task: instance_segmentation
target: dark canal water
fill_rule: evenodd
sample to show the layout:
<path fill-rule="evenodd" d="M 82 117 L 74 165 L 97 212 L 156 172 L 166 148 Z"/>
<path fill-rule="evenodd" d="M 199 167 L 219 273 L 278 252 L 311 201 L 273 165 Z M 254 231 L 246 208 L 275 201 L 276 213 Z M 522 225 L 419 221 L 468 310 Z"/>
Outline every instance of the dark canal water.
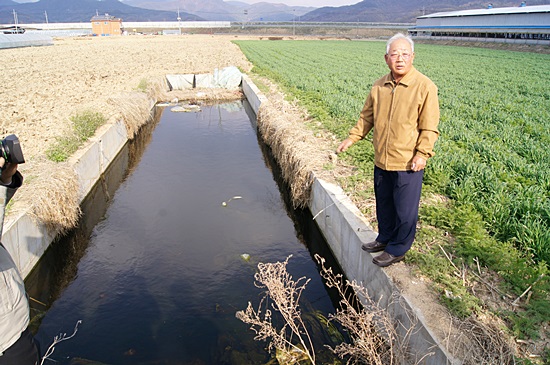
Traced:
<path fill-rule="evenodd" d="M 75 337 L 56 346 L 52 359 L 58 364 L 264 364 L 271 360 L 264 343 L 253 341 L 253 332 L 235 317 L 235 311 L 245 309 L 249 300 L 257 307 L 261 292 L 253 283 L 257 262 L 283 261 L 292 253 L 288 269 L 295 279 L 304 276 L 312 279 L 303 294 L 301 307 L 310 322 L 334 312 L 333 302 L 319 276 L 313 253 L 329 256 L 323 239 L 308 212 L 289 209 L 285 188 L 278 183 L 279 175 L 266 146 L 258 140 L 254 117 L 246 103 L 238 102 L 204 107 L 200 113 L 177 113 L 160 109 L 156 118 L 137 139 L 124 149 L 103 182 L 97 187 L 83 206 L 84 216 L 79 227 L 64 239 L 53 244 L 40 264 L 27 281 L 37 335 L 43 352 L 57 333 L 71 333 L 77 321 L 83 321 Z M 318 352 L 324 352 L 321 343 L 327 343 L 327 334 L 317 331 L 316 337 Z M 243 197 L 229 201 L 234 196 Z"/>

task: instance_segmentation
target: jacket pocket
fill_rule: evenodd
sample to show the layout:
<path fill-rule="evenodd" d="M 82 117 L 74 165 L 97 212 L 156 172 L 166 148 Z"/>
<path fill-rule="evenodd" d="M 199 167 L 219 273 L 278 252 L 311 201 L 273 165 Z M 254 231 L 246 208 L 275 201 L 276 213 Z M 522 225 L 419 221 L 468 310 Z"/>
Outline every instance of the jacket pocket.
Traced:
<path fill-rule="evenodd" d="M 15 267 L 0 267 L 0 316 L 11 312 L 20 301 L 21 297 L 25 295 L 25 290 L 24 283 Z"/>

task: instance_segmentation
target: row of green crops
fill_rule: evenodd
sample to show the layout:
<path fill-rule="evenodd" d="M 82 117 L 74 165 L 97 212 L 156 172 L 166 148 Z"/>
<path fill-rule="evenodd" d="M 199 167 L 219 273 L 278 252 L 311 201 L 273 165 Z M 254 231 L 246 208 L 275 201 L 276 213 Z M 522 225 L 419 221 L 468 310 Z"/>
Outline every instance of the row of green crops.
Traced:
<path fill-rule="evenodd" d="M 543 322 L 547 322 L 550 315 L 549 291 L 550 233 L 550 89 L 547 84 L 550 73 L 550 55 L 511 52 L 494 50 L 417 44 L 415 66 L 438 85 L 441 111 L 440 136 L 436 146 L 436 156 L 429 161 L 425 176 L 424 193 L 435 193 L 451 198 L 449 204 L 432 202 L 421 206 L 420 221 L 435 227 L 441 234 L 435 237 L 430 228 L 422 225 L 408 261 L 416 263 L 422 272 L 434 280 L 443 300 L 454 314 L 464 318 L 479 309 L 479 301 L 456 280 L 449 264 L 436 245 L 429 246 L 450 231 L 454 239 L 442 243 L 453 255 L 459 266 L 462 259 L 472 266 L 475 260 L 500 274 L 505 288 L 519 296 L 529 287 L 531 292 L 523 312 L 501 312 L 514 334 L 523 338 L 536 338 Z M 365 41 L 237 41 L 239 46 L 254 66 L 254 72 L 274 80 L 292 97 L 296 98 L 325 129 L 343 139 L 356 121 L 373 81 L 388 72 L 384 59 L 385 42 Z M 357 179 L 372 178 L 373 148 L 369 142 L 364 141 L 344 153 L 359 170 L 347 182 L 355 185 Z M 448 289 L 457 293 L 457 299 L 448 301 L 443 293 Z"/>
<path fill-rule="evenodd" d="M 547 83 L 550 72 L 550 55 L 458 47 L 417 44 L 415 66 L 439 86 L 441 113 L 441 136 L 436 147 L 437 155 L 429 163 L 425 180 L 426 189 L 451 197 L 456 204 L 473 206 L 482 216 L 488 230 L 498 241 L 509 242 L 538 261 L 550 262 L 550 88 Z M 385 42 L 307 41 L 238 41 L 237 43 L 255 67 L 254 71 L 275 80 L 305 105 L 313 116 L 322 122 L 325 128 L 343 138 L 355 122 L 373 81 L 389 71 L 383 59 Z M 355 148 L 352 153 L 357 161 L 372 160 L 372 148 L 364 143 L 365 148 Z"/>

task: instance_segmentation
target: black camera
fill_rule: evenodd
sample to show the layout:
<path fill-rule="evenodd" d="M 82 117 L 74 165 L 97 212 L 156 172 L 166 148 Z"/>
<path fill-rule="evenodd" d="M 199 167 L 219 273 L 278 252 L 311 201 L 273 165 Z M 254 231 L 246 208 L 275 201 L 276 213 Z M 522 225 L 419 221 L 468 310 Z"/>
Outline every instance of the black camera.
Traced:
<path fill-rule="evenodd" d="M 20 143 L 18 138 L 15 134 L 11 134 L 0 141 L 0 157 L 3 157 L 7 162 L 11 163 L 20 164 L 25 162 L 23 154 Z"/>

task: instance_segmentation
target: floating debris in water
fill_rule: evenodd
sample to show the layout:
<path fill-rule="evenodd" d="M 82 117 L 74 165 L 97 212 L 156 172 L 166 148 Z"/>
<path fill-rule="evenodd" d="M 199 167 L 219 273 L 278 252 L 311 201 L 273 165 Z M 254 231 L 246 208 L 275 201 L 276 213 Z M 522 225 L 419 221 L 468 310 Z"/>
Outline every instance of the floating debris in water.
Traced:
<path fill-rule="evenodd" d="M 241 258 L 246 261 L 249 261 L 250 257 L 250 255 L 246 253 L 242 253 L 244 254 L 241 254 Z"/>
<path fill-rule="evenodd" d="M 224 202 L 226 201 L 222 202 L 222 206 L 225 206 L 223 207 L 227 206 L 228 203 L 232 200 L 238 199 L 242 199 L 242 197 L 240 196 L 235 196 L 231 198 L 226 202 Z"/>
<path fill-rule="evenodd" d="M 176 106 L 172 108 L 171 109 L 172 112 L 200 112 L 201 110 L 200 106 L 196 105 L 189 104 L 185 105 Z"/>
<path fill-rule="evenodd" d="M 136 354 L 136 350 L 132 348 L 128 349 L 125 353 L 124 351 L 124 356 L 134 356 Z"/>
<path fill-rule="evenodd" d="M 70 365 L 107 365 L 107 364 L 92 360 L 80 358 L 73 358 L 69 364 Z"/>

